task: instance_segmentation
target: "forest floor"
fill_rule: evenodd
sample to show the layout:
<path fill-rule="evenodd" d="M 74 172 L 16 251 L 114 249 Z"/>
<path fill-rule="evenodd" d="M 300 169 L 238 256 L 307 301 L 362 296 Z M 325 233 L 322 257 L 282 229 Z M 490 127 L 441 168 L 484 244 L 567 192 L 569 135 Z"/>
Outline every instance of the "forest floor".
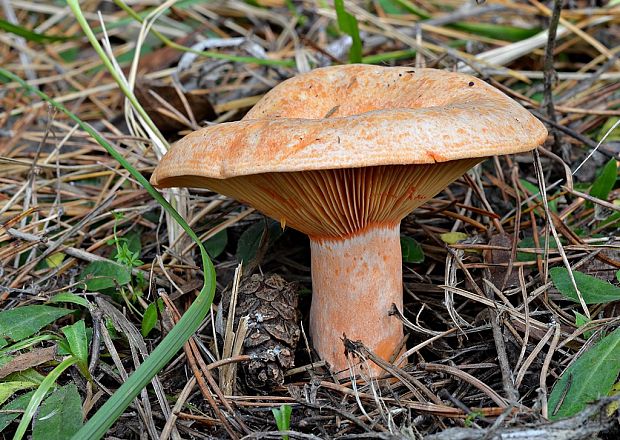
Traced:
<path fill-rule="evenodd" d="M 243 204 L 205 189 L 185 189 L 168 194 L 212 256 L 217 284 L 212 309 L 189 345 L 175 356 L 107 432 L 110 438 L 306 438 L 553 439 L 620 438 L 615 395 L 620 364 L 620 247 L 617 237 L 620 215 L 617 163 L 620 149 L 620 1 L 488 1 L 381 0 L 345 3 L 346 13 L 325 0 L 177 1 L 157 10 L 158 2 L 84 1 L 80 5 L 88 23 L 115 63 L 113 75 L 87 40 L 73 11 L 62 1 L 3 0 L 0 21 L 0 65 L 57 101 L 91 126 L 147 179 L 170 144 L 201 126 L 239 120 L 270 88 L 302 71 L 354 61 L 387 66 L 430 67 L 473 74 L 511 96 L 546 124 L 550 137 L 535 153 L 489 158 L 402 221 L 404 321 L 409 362 L 401 368 L 387 365 L 381 380 L 334 376 L 313 352 L 307 326 L 311 294 L 309 241 L 306 236 L 271 220 Z M 0 426 L 4 436 L 15 435 L 33 391 L 69 357 L 76 365 L 62 370 L 33 420 L 32 438 L 50 438 L 50 421 L 57 420 L 58 438 L 77 431 L 90 418 L 164 337 L 201 290 L 203 275 L 199 251 L 135 178 L 78 124 L 12 79 L 0 74 Z M 294 353 L 294 366 L 281 371 L 282 383 L 259 383 L 240 344 L 233 346 L 235 324 L 224 324 L 239 261 L 245 261 L 240 290 L 250 274 L 276 274 L 295 284 L 299 297 L 288 303 L 298 308 L 303 331 Z M 113 76 L 122 77 L 162 135 L 146 128 Z M 351 361 L 373 358 L 362 346 L 352 345 Z M 25 315 L 15 314 L 21 307 L 47 305 Z M 563 5 L 559 22 L 553 11 Z"/>

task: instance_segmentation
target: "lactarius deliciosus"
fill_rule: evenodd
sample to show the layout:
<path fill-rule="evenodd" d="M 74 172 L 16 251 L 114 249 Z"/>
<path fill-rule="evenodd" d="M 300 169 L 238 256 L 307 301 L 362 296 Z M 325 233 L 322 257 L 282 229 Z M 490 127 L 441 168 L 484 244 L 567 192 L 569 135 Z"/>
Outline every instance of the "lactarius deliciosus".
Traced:
<path fill-rule="evenodd" d="M 495 88 L 471 76 L 438 70 L 362 65 L 346 65 L 318 69 L 284 81 L 269 92 L 239 121 L 207 127 L 188 135 L 175 144 L 158 165 L 150 181 L 158 187 L 193 187 L 208 188 L 241 201 L 288 226 L 307 234 L 310 238 L 312 271 L 312 302 L 309 325 L 314 349 L 337 371 L 347 367 L 341 336 L 361 341 L 379 356 L 388 360 L 404 337 L 400 319 L 388 314 L 392 304 L 402 310 L 402 269 L 399 229 L 400 221 L 414 209 L 435 195 L 473 166 L 490 156 L 525 152 L 542 144 L 548 135 L 545 127 L 523 107 Z"/>

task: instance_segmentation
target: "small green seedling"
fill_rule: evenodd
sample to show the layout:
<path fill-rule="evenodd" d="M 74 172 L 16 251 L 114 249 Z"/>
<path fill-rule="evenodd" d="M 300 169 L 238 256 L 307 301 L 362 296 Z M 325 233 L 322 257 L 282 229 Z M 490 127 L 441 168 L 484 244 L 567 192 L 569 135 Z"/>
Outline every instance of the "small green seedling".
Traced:
<path fill-rule="evenodd" d="M 290 423 L 292 408 L 290 405 L 281 405 L 279 409 L 273 407 L 272 412 L 274 416 L 278 430 L 282 432 L 283 431 L 290 431 Z M 287 440 L 289 439 L 288 435 L 282 435 L 283 440 Z"/>
<path fill-rule="evenodd" d="M 465 427 L 471 427 L 476 420 L 478 418 L 483 416 L 483 413 L 479 411 L 473 411 L 468 414 L 464 420 L 464 423 Z"/>
<path fill-rule="evenodd" d="M 126 237 L 119 237 L 117 233 L 117 228 L 118 224 L 124 217 L 123 213 L 115 212 L 113 214 L 115 221 L 113 228 L 113 238 L 107 243 L 111 245 L 114 244 L 116 247 L 116 252 L 114 256 L 118 263 L 126 266 L 129 268 L 138 267 L 144 264 L 139 258 L 139 255 L 141 250 L 141 246 L 138 233 L 130 236 L 131 240 Z"/>

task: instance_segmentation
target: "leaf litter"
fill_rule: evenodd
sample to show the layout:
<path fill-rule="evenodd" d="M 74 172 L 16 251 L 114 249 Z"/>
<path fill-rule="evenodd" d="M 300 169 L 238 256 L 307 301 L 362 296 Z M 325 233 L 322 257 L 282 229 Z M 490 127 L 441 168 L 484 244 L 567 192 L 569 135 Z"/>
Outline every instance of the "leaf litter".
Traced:
<path fill-rule="evenodd" d="M 149 2 L 83 4 L 88 20 L 100 39 L 105 25 L 111 53 L 127 74 L 135 59 L 135 95 L 170 143 L 199 126 L 237 120 L 267 91 L 282 80 L 310 68 L 358 60 L 385 65 L 441 68 L 474 73 L 519 101 L 554 129 L 538 156 L 524 155 L 490 159 L 403 221 L 401 238 L 408 244 L 404 267 L 406 346 L 408 363 L 401 367 L 385 364 L 385 381 L 337 380 L 313 354 L 303 326 L 294 367 L 283 373 L 283 383 L 260 393 L 248 387 L 231 366 L 249 360 L 241 351 L 228 349 L 222 358 L 222 343 L 235 337 L 216 332 L 217 307 L 183 351 L 152 382 L 154 393 L 143 392 L 108 434 L 126 438 L 266 438 L 496 438 L 542 432 L 545 438 L 615 438 L 619 427 L 607 415 L 620 365 L 618 342 L 618 203 L 617 173 L 620 90 L 618 3 L 577 1 L 563 6 L 561 16 L 537 0 L 472 3 L 383 0 L 370 3 L 263 0 L 256 2 L 229 1 L 213 3 L 180 1 L 159 12 Z M 14 365 L 35 356 L 22 367 L 47 374 L 58 360 L 38 355 L 64 348 L 61 328 L 85 320 L 80 346 L 89 343 L 88 368 L 94 382 L 66 371 L 43 406 L 47 412 L 63 392 L 73 405 L 58 416 L 74 417 L 78 393 L 88 418 L 161 339 L 196 294 L 199 274 L 197 249 L 172 228 L 157 204 L 103 149 L 69 120 L 26 93 L 16 83 L 3 81 L 0 95 L 0 321 L 6 322 L 0 365 Z M 156 165 L 162 145 L 124 105 L 124 97 L 62 3 L 5 1 L 0 38 L 0 64 L 65 104 L 109 140 L 141 172 L 148 175 Z M 308 241 L 293 230 L 285 229 L 240 204 L 204 189 L 171 194 L 186 210 L 186 218 L 210 250 L 217 269 L 218 295 L 233 284 L 238 261 L 244 260 L 244 275 L 276 273 L 298 285 L 302 326 L 307 318 L 311 288 Z M 16 428 L 14 410 L 26 407 L 25 392 L 17 392 L 0 416 L 5 434 Z M 374 359 L 374 355 L 355 341 L 345 341 L 353 359 Z M 47 301 L 62 294 L 73 314 Z M 142 17 L 148 17 L 152 32 L 139 35 Z M 18 316 L 22 307 L 35 307 L 27 322 Z M 47 420 L 63 434 L 52 410 Z M 139 247 L 122 246 L 122 237 L 136 241 Z M 33 438 L 42 435 L 35 419 Z M 556 18 L 557 32 L 548 31 Z M 118 261 L 118 248 L 127 259 Z"/>

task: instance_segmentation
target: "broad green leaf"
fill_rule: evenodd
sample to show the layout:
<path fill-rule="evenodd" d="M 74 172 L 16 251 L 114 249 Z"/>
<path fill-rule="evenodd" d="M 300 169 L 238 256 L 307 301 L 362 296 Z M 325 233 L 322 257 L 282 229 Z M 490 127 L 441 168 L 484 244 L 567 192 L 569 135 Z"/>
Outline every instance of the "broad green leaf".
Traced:
<path fill-rule="evenodd" d="M 612 333 L 602 339 L 584 353 L 564 371 L 554 386 L 548 401 L 549 417 L 552 420 L 573 416 L 584 408 L 586 404 L 609 394 L 620 372 L 620 327 Z"/>
<path fill-rule="evenodd" d="M 52 298 L 47 302 L 51 304 L 56 303 L 73 303 L 88 308 L 90 305 L 89 301 L 82 297 L 72 293 L 66 292 L 62 292 L 52 297 Z"/>
<path fill-rule="evenodd" d="M 14 358 L 11 356 L 1 355 L 0 358 L 0 367 L 4 366 L 6 364 L 12 360 Z"/>
<path fill-rule="evenodd" d="M 408 263 L 419 263 L 423 262 L 425 258 L 421 245 L 417 241 L 410 237 L 405 236 L 401 236 L 400 239 L 403 262 Z"/>
<path fill-rule="evenodd" d="M 618 172 L 616 160 L 612 157 L 607 163 L 600 174 L 594 182 L 590 190 L 590 195 L 599 199 L 606 201 L 610 192 L 613 189 L 616 182 Z"/>
<path fill-rule="evenodd" d="M 53 389 L 56 382 L 63 373 L 77 362 L 77 358 L 70 356 L 65 358 L 48 373 L 42 383 L 38 386 L 23 413 L 19 423 L 14 433 L 14 440 L 21 440 L 24 436 L 39 409 L 42 402 L 49 392 Z"/>
<path fill-rule="evenodd" d="M 518 242 L 517 248 L 529 248 L 533 249 L 537 247 L 533 237 L 527 237 Z M 517 252 L 517 261 L 523 262 L 536 260 L 537 254 L 533 253 L 525 252 Z M 556 240 L 552 237 L 550 237 L 549 244 L 549 250 L 558 248 Z M 545 237 L 542 235 L 539 239 L 540 249 L 544 251 L 545 247 Z M 560 240 L 564 245 L 564 240 Z"/>
<path fill-rule="evenodd" d="M 61 252 L 56 252 L 58 253 L 54 253 L 49 256 L 44 260 L 48 268 L 55 268 L 59 267 L 62 263 L 65 257 L 65 254 Z"/>
<path fill-rule="evenodd" d="M 357 19 L 352 15 L 346 11 L 344 4 L 344 0 L 334 0 L 334 5 L 336 10 L 338 26 L 342 32 L 352 37 L 352 45 L 349 52 L 349 61 L 352 63 L 360 63 L 362 59 L 362 42 L 359 33 L 359 29 Z"/>
<path fill-rule="evenodd" d="M 32 440 L 65 440 L 70 438 L 82 427 L 82 404 L 81 399 L 75 384 L 72 383 L 59 388 L 43 401 L 33 422 Z"/>
<path fill-rule="evenodd" d="M 256 258 L 261 244 L 266 237 L 268 240 L 268 245 L 272 244 L 280 237 L 283 232 L 280 224 L 271 219 L 267 219 L 264 221 L 259 221 L 251 225 L 243 232 L 238 241 L 236 254 L 237 260 L 247 265 L 248 263 Z"/>
<path fill-rule="evenodd" d="M 26 40 L 38 43 L 51 42 L 62 41 L 66 41 L 70 39 L 70 37 L 58 36 L 54 36 L 35 32 L 25 28 L 21 26 L 15 25 L 5 20 L 0 18 L 0 30 L 5 31 L 24 38 Z"/>
<path fill-rule="evenodd" d="M 155 326 L 157 322 L 158 318 L 158 310 L 162 313 L 163 305 L 163 301 L 160 297 L 157 300 L 149 304 L 146 309 L 142 319 L 141 328 L 141 333 L 143 337 L 147 337 L 150 332 Z"/>
<path fill-rule="evenodd" d="M 540 203 L 542 203 L 542 199 L 540 195 L 540 190 L 538 186 L 531 183 L 524 179 L 519 179 L 520 182 L 525 189 L 529 192 L 528 197 L 531 195 L 535 196 L 535 200 Z M 557 205 L 557 199 L 553 199 L 548 201 L 549 209 L 556 213 L 558 212 Z"/>
<path fill-rule="evenodd" d="M 29 389 L 36 387 L 39 384 L 29 381 L 9 381 L 7 382 L 0 382 L 0 405 L 7 401 L 7 400 L 17 392 L 22 390 Z"/>
<path fill-rule="evenodd" d="M 603 125 L 598 132 L 596 140 L 600 142 L 607 135 L 605 139 L 606 142 L 615 142 L 620 141 L 620 125 L 613 128 L 615 124 L 617 124 L 620 119 L 619 117 L 610 117 Z M 609 131 L 613 129 L 613 131 Z M 611 132 L 608 134 L 606 133 Z"/>
<path fill-rule="evenodd" d="M 7 376 L 4 380 L 29 382 L 39 386 L 46 377 L 33 368 L 29 368 L 22 371 L 17 371 Z"/>
<path fill-rule="evenodd" d="M 223 229 L 223 230 L 217 233 L 210 238 L 206 241 L 204 243 L 205 248 L 209 254 L 210 258 L 215 258 L 221 254 L 224 250 L 228 242 L 228 234 L 227 229 Z"/>
<path fill-rule="evenodd" d="M 26 408 L 34 393 L 34 391 L 31 391 L 14 399 L 10 402 L 1 408 L 4 412 L 0 412 L 0 433 L 14 420 L 20 416 L 20 411 L 22 411 Z"/>
<path fill-rule="evenodd" d="M 66 315 L 72 311 L 68 309 L 48 306 L 44 305 L 29 305 L 0 312 L 0 337 L 8 338 L 14 341 L 19 341 L 33 335 L 45 326 Z"/>
<path fill-rule="evenodd" d="M 59 337 L 54 334 L 40 334 L 35 336 L 23 339 L 0 349 L 0 355 L 14 352 L 35 346 L 36 345 L 45 341 L 59 340 Z"/>
<path fill-rule="evenodd" d="M 115 287 L 118 285 L 123 285 L 128 284 L 131 280 L 131 274 L 127 267 L 121 265 L 110 261 L 95 261 L 87 265 L 79 276 L 79 280 L 84 282 L 85 289 L 89 291 L 100 291 L 106 289 Z"/>
<path fill-rule="evenodd" d="M 575 326 L 578 328 L 583 326 L 590 322 L 591 320 L 586 316 L 577 311 L 573 310 L 573 312 L 575 315 Z M 591 330 L 583 332 L 583 335 L 587 340 L 594 332 Z"/>
<path fill-rule="evenodd" d="M 440 234 L 440 236 L 441 240 L 450 245 L 458 243 L 460 241 L 464 240 L 468 238 L 468 235 L 462 232 L 447 232 L 449 233 L 444 233 Z"/>
<path fill-rule="evenodd" d="M 601 304 L 610 302 L 620 300 L 620 288 L 602 280 L 578 271 L 573 271 L 576 284 L 579 289 L 586 304 Z M 578 296 L 573 286 L 567 269 L 562 267 L 556 267 L 549 270 L 552 281 L 556 289 L 564 296 L 576 302 L 579 302 Z"/>
<path fill-rule="evenodd" d="M 61 329 L 67 340 L 71 354 L 78 359 L 78 366 L 83 374 L 87 377 L 89 376 L 88 369 L 88 339 L 84 320 L 80 320 L 71 325 L 66 326 Z"/>

